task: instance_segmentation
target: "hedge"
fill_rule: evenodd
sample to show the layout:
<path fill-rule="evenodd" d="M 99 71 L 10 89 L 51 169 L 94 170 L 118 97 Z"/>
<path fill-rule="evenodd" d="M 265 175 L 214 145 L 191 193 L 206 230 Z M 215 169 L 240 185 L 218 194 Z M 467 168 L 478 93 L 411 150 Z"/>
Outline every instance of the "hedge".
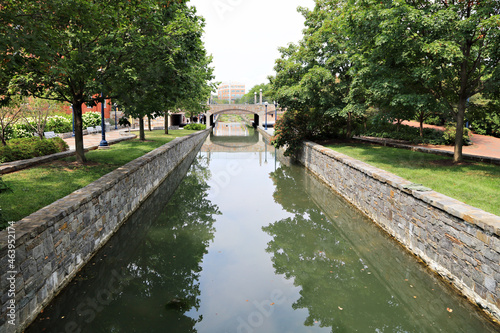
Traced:
<path fill-rule="evenodd" d="M 68 150 L 68 145 L 62 139 L 58 137 L 50 139 L 42 139 L 36 137 L 13 139 L 8 141 L 6 146 L 0 146 L 0 163 L 2 163 L 48 155 Z"/>

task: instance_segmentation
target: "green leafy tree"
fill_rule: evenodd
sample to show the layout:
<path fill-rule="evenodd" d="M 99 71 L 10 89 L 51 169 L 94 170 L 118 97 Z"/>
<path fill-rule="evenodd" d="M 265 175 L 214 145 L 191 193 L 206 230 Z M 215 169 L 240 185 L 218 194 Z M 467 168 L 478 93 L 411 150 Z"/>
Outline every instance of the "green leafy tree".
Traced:
<path fill-rule="evenodd" d="M 11 15 L 5 16 L 4 22 L 15 29 L 9 31 L 9 48 L 22 59 L 16 69 L 18 74 L 11 82 L 11 89 L 37 97 L 71 103 L 73 108 L 75 123 L 75 139 L 78 162 L 84 162 L 82 122 L 82 104 L 93 105 L 113 96 L 115 79 L 129 69 L 125 64 L 132 64 L 134 60 L 143 61 L 147 53 L 143 54 L 133 47 L 141 44 L 136 40 L 142 38 L 147 32 L 140 31 L 145 22 L 151 21 L 153 26 L 162 23 L 157 21 L 158 12 L 174 13 L 177 5 L 186 1 L 160 0 L 106 0 L 97 2 L 89 0 L 73 0 L 63 1 L 55 0 L 33 1 L 22 1 L 8 1 L 6 7 Z"/>
<path fill-rule="evenodd" d="M 271 91 L 271 87 L 269 83 L 262 83 L 252 87 L 244 96 L 236 101 L 237 104 L 242 104 L 246 103 L 250 104 L 254 104 L 255 100 L 255 94 L 257 97 L 257 103 L 261 102 L 260 101 L 260 91 L 262 88 L 263 102 L 267 102 L 272 103 L 273 101 Z"/>
<path fill-rule="evenodd" d="M 305 18 L 305 26 L 303 39 L 297 44 L 291 44 L 287 47 L 280 49 L 281 57 L 276 60 L 275 70 L 277 75 L 270 78 L 273 96 L 289 114 L 281 125 L 277 125 L 278 138 L 274 141 L 277 146 L 282 146 L 289 143 L 286 138 L 287 132 L 294 131 L 294 140 L 305 139 L 316 139 L 326 136 L 351 136 L 354 122 L 363 115 L 365 109 L 360 91 L 351 89 L 351 85 L 353 80 L 351 72 L 352 64 L 347 51 L 347 37 L 343 34 L 342 17 L 345 2 L 341 0 L 328 1 L 324 0 L 318 0 L 313 11 L 303 8 L 298 8 Z M 306 118 L 308 123 L 301 124 Z M 291 128 L 290 125 L 299 127 Z"/>
<path fill-rule="evenodd" d="M 357 80 L 363 84 L 372 95 L 380 93 L 385 89 L 393 89 L 387 102 L 416 108 L 419 112 L 440 108 L 455 115 L 457 125 L 456 132 L 454 162 L 462 161 L 464 120 L 468 99 L 480 92 L 497 97 L 499 93 L 500 70 L 498 65 L 500 60 L 500 2 L 494 0 L 478 1 L 438 1 L 422 0 L 418 1 L 400 0 L 350 0 L 348 8 L 345 13 L 346 30 L 353 53 L 352 58 L 357 67 Z"/>
<path fill-rule="evenodd" d="M 121 72 L 114 82 L 116 89 L 117 97 L 125 108 L 126 114 L 139 119 L 140 131 L 140 139 L 145 140 L 143 117 L 154 118 L 161 115 L 168 117 L 168 110 L 175 110 L 181 108 L 188 111 L 191 116 L 204 112 L 204 103 L 208 98 L 213 87 L 208 83 L 212 78 L 212 70 L 209 66 L 211 59 L 206 53 L 201 38 L 203 31 L 203 19 L 196 15 L 196 10 L 182 2 L 177 4 L 157 10 L 152 16 L 138 24 L 141 28 L 138 38 L 134 38 L 133 48 L 137 53 L 137 57 L 131 58 L 130 63 L 126 63 L 124 67 L 129 69 Z M 165 132 L 168 133 L 168 126 L 165 126 Z"/>
<path fill-rule="evenodd" d="M 58 102 L 36 98 L 31 98 L 26 100 L 26 102 L 24 105 L 24 112 L 22 112 L 22 117 L 26 125 L 32 133 L 36 133 L 38 137 L 43 139 L 44 135 L 45 129 L 49 120 L 49 117 L 59 110 L 61 106 Z"/>
<path fill-rule="evenodd" d="M 9 104 L 0 107 L 0 139 L 3 146 L 6 146 L 8 139 L 12 131 L 12 126 L 16 124 L 21 118 L 23 113 L 23 107 L 22 100 L 18 98 L 14 99 L 16 100 L 11 100 Z"/>

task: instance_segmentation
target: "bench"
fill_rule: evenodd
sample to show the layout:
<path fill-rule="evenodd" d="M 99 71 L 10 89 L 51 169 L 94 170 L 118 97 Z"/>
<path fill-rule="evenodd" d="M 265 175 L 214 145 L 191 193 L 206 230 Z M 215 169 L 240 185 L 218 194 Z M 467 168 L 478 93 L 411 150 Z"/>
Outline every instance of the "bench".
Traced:
<path fill-rule="evenodd" d="M 49 139 L 57 137 L 58 136 L 54 133 L 56 132 L 51 131 L 49 132 L 44 132 L 44 135 L 46 139 Z"/>
<path fill-rule="evenodd" d="M 95 129 L 97 132 L 102 132 L 102 127 L 100 126 L 96 126 Z"/>
<path fill-rule="evenodd" d="M 87 133 L 90 134 L 96 133 L 96 129 L 95 131 L 94 127 L 87 127 Z"/>

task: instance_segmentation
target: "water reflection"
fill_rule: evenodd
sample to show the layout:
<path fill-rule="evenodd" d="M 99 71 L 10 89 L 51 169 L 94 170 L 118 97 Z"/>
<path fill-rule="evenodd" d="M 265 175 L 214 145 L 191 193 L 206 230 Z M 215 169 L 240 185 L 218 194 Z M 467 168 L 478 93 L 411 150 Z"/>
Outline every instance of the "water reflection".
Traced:
<path fill-rule="evenodd" d="M 294 167 L 282 166 L 270 174 L 276 186 L 273 198 L 287 211 L 295 215 L 281 219 L 262 229 L 272 237 L 266 250 L 272 255 L 272 262 L 277 274 L 282 274 L 300 288 L 300 297 L 292 306 L 293 310 L 306 309 L 309 313 L 303 325 L 310 326 L 330 327 L 335 332 L 493 332 L 497 331 L 475 309 L 456 295 L 423 267 L 415 264 L 415 259 L 404 251 L 369 221 L 365 219 L 315 178 Z"/>
<path fill-rule="evenodd" d="M 81 272 L 75 280 L 43 312 L 26 332 L 164 332 L 166 326 L 170 332 L 196 332 L 195 324 L 202 320 L 202 316 L 195 318 L 185 315 L 188 311 L 199 308 L 200 298 L 199 277 L 201 270 L 201 261 L 214 234 L 214 216 L 220 214 L 219 208 L 207 199 L 209 187 L 207 183 L 210 173 L 205 162 L 201 160 L 195 160 L 186 176 L 187 170 L 195 155 L 184 161 L 179 170 L 170 176 L 143 206 L 135 213 L 109 242 Z M 185 174 L 182 185 L 177 187 Z"/>

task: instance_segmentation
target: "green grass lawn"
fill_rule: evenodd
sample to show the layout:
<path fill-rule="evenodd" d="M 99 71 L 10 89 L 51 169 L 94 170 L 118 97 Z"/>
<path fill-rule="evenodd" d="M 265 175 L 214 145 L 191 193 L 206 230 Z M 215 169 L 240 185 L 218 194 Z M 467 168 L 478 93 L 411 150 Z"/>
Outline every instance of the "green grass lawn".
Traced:
<path fill-rule="evenodd" d="M 75 156 L 2 176 L 2 178 L 13 191 L 0 193 L 0 207 L 6 220 L 17 221 L 69 194 L 80 188 L 84 187 L 108 173 L 125 164 L 177 138 L 191 134 L 196 131 L 182 130 L 169 130 L 169 135 L 165 135 L 163 130 L 146 132 L 146 143 L 137 139 L 126 141 L 112 145 L 110 149 L 89 151 L 86 155 L 88 162 L 84 165 L 75 164 Z"/>
<path fill-rule="evenodd" d="M 353 143 L 326 144 L 326 147 L 402 177 L 414 183 L 418 183 L 453 198 L 496 215 L 500 215 L 500 166 L 481 163 L 469 162 L 453 166 L 452 159 L 448 157 L 395 148 L 374 145 Z"/>

